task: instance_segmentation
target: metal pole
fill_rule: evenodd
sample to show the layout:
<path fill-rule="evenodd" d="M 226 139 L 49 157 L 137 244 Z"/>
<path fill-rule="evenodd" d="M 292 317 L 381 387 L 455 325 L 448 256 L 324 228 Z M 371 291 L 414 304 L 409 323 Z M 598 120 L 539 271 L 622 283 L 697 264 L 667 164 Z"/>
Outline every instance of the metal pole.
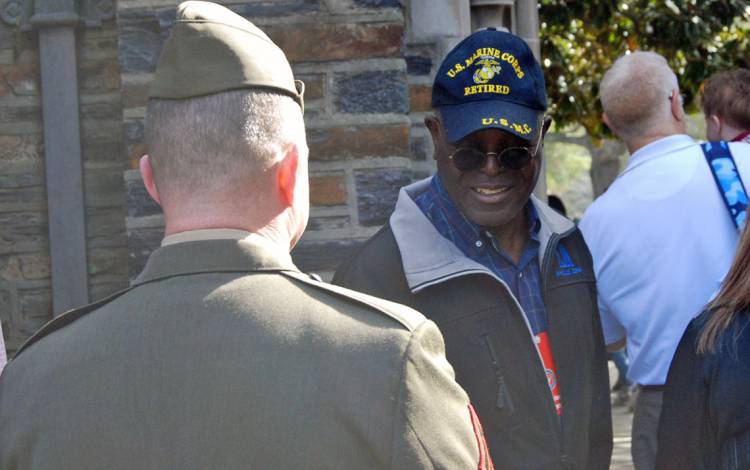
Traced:
<path fill-rule="evenodd" d="M 523 38 L 529 45 L 537 60 L 541 62 L 540 53 L 539 22 L 537 0 L 517 0 L 516 5 L 516 29 L 517 35 Z M 546 166 L 546 162 L 542 160 L 539 179 L 533 193 L 543 201 L 547 202 Z"/>
<path fill-rule="evenodd" d="M 516 5 L 516 34 L 524 39 L 529 45 L 538 60 L 540 60 L 539 20 L 538 15 L 537 0 L 517 0 Z"/>
<path fill-rule="evenodd" d="M 31 22 L 40 26 L 39 39 L 47 192 L 49 233 L 53 302 L 53 314 L 56 316 L 72 308 L 85 304 L 89 302 L 81 146 L 80 137 L 78 88 L 76 64 L 76 40 L 73 26 L 44 23 L 46 18 L 35 15 Z"/>

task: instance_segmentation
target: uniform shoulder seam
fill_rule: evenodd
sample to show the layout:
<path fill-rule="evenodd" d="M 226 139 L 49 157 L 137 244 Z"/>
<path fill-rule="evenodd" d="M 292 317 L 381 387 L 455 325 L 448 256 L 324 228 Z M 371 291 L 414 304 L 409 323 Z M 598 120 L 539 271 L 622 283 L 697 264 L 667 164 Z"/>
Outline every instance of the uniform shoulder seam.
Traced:
<path fill-rule="evenodd" d="M 18 350 L 14 355 L 14 359 L 36 342 L 50 334 L 72 323 L 78 319 L 119 297 L 132 289 L 131 286 L 97 301 L 75 309 L 70 310 L 49 321 L 30 337 L 26 341 Z"/>
<path fill-rule="evenodd" d="M 342 287 L 315 280 L 303 273 L 295 271 L 280 271 L 283 275 L 312 286 L 326 291 L 348 300 L 353 301 L 377 311 L 391 318 L 399 323 L 409 331 L 414 332 L 420 325 L 426 321 L 426 318 L 408 306 L 403 305 Z M 416 313 L 421 321 L 412 321 L 404 315 L 397 312 L 401 309 L 411 312 Z"/>

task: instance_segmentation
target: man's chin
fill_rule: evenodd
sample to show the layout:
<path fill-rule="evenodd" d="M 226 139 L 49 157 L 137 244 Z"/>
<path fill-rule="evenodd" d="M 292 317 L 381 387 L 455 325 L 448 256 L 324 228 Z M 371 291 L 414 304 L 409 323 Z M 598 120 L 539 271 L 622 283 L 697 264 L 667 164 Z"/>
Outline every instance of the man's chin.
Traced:
<path fill-rule="evenodd" d="M 512 210 L 508 204 L 504 204 L 500 207 L 490 208 L 464 207 L 460 209 L 463 215 L 471 222 L 491 231 L 495 229 L 503 229 L 512 225 L 517 218 L 523 214 L 523 204 L 516 210 Z M 514 206 L 517 204 L 509 204 Z"/>
<path fill-rule="evenodd" d="M 502 227 L 509 223 L 508 217 L 504 217 L 500 216 L 496 213 L 489 214 L 473 213 L 465 213 L 465 215 L 471 222 L 489 230 Z"/>

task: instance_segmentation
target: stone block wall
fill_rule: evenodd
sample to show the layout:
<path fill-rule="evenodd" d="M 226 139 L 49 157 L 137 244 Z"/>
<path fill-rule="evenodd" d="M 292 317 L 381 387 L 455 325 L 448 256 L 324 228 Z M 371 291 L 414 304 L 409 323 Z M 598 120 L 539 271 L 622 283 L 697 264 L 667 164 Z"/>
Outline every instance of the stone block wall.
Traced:
<path fill-rule="evenodd" d="M 431 140 L 422 122 L 430 109 L 431 82 L 445 46 L 438 37 L 410 34 L 410 0 L 221 0 L 227 6 L 259 25 L 287 54 L 296 76 L 306 82 L 306 122 L 310 152 L 311 218 L 306 233 L 292 255 L 300 268 L 330 278 L 337 265 L 386 222 L 397 198 L 398 188 L 433 171 Z M 91 301 L 126 286 L 137 275 L 163 236 L 163 219 L 160 208 L 147 196 L 138 171 L 138 160 L 143 153 L 143 125 L 148 87 L 180 0 L 118 0 L 115 19 L 96 29 L 79 29 L 77 38 L 88 257 Z M 38 48 L 35 32 L 20 32 L 0 22 L 0 315 L 9 354 L 52 316 Z"/>
<path fill-rule="evenodd" d="M 405 52 L 405 59 L 407 63 L 407 79 L 409 99 L 409 118 L 410 122 L 409 143 L 409 152 L 413 165 L 414 179 L 420 179 L 435 172 L 435 163 L 433 159 L 433 146 L 430 134 L 424 123 L 425 118 L 432 114 L 431 98 L 432 94 L 432 84 L 437 70 L 442 60 L 442 51 L 439 41 L 433 41 L 415 40 L 407 33 Z"/>
<path fill-rule="evenodd" d="M 32 334 L 52 317 L 50 271 L 45 182 L 45 170 L 38 48 L 35 32 L 18 32 L 15 28 L 0 22 L 0 314 L 6 347 L 11 354 Z M 113 20 L 96 29 L 81 29 L 78 33 L 77 48 L 83 166 L 84 174 L 87 247 L 90 295 L 93 301 L 128 285 L 128 248 L 125 233 L 125 196 L 122 173 L 127 167 L 127 159 L 123 149 L 121 126 L 122 114 L 119 67 L 117 57 L 118 30 Z"/>
<path fill-rule="evenodd" d="M 300 269 L 321 273 L 327 279 L 352 249 L 379 229 L 386 221 L 395 204 L 398 188 L 412 181 L 416 169 L 412 156 L 412 123 L 409 116 L 414 101 L 405 54 L 405 23 L 403 10 L 398 0 L 285 0 L 267 1 L 221 2 L 261 27 L 287 53 L 296 77 L 306 82 L 306 105 L 305 118 L 310 149 L 311 220 L 300 244 L 292 254 Z M 153 0 L 121 0 L 118 5 L 119 53 L 122 77 L 124 138 L 132 168 L 125 176 L 129 209 L 127 223 L 132 277 L 140 271 L 149 253 L 159 242 L 164 225 L 158 209 L 149 199 L 142 186 L 137 169 L 137 160 L 143 152 L 143 122 L 147 89 L 164 40 L 172 24 L 176 2 L 161 2 Z"/>

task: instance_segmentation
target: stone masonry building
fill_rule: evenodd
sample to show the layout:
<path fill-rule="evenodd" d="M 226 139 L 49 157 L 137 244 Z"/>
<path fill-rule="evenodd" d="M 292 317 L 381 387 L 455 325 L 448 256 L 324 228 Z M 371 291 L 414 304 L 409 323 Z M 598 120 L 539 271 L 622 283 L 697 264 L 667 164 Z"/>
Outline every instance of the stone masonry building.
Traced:
<path fill-rule="evenodd" d="M 173 23 L 177 0 L 0 0 L 0 273 L 0 317 L 9 356 L 45 322 L 73 306 L 101 298 L 129 285 L 163 236 L 163 221 L 159 207 L 148 198 L 137 169 L 143 146 L 143 122 L 148 87 L 164 41 Z M 318 272 L 326 279 L 350 251 L 384 225 L 395 203 L 398 188 L 433 172 L 432 145 L 422 120 L 430 111 L 431 84 L 442 55 L 472 30 L 487 26 L 505 26 L 522 36 L 538 51 L 536 1 L 506 0 L 249 0 L 219 2 L 257 23 L 286 53 L 297 77 L 306 82 L 306 119 L 310 149 L 311 219 L 301 243 L 292 254 L 301 270 Z"/>

